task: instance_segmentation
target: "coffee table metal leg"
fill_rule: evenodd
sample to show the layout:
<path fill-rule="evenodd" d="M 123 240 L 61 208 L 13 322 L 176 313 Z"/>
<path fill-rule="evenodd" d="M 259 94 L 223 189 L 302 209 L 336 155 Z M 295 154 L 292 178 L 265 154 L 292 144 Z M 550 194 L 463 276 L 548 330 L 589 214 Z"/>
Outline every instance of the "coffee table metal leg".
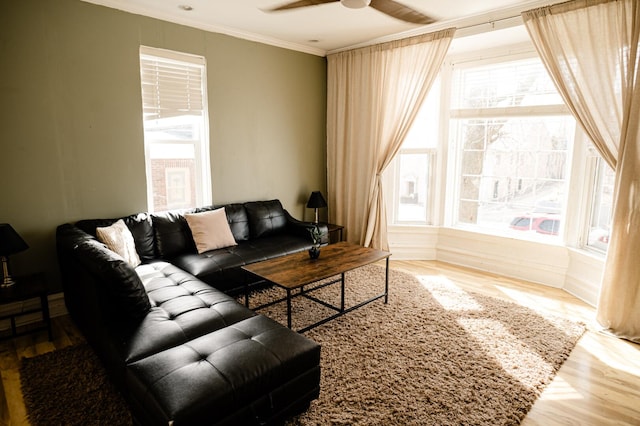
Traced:
<path fill-rule="evenodd" d="M 48 299 L 46 292 L 41 295 L 41 302 L 43 321 L 45 324 L 47 329 L 49 341 L 53 341 L 53 337 L 51 319 L 49 310 Z"/>
<path fill-rule="evenodd" d="M 384 303 L 386 304 L 388 303 L 388 299 L 389 289 L 388 291 L 389 285 L 389 257 L 387 257 L 386 260 L 385 280 L 385 294 Z"/>
<path fill-rule="evenodd" d="M 292 316 L 291 295 L 291 289 L 287 289 L 287 324 L 289 329 L 293 328 L 292 327 Z"/>
<path fill-rule="evenodd" d="M 345 306 L 345 273 L 342 273 L 341 276 L 341 299 L 340 312 L 344 312 Z"/>

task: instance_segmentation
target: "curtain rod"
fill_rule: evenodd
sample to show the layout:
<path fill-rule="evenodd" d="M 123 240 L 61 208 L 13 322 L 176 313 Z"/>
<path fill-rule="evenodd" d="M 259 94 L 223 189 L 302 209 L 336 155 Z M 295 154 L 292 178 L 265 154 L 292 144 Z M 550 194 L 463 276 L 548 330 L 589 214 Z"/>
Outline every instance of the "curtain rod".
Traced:
<path fill-rule="evenodd" d="M 508 16 L 503 16 L 492 19 L 486 13 L 484 17 L 476 16 L 467 19 L 462 19 L 438 22 L 429 26 L 429 28 L 419 28 L 396 34 L 341 48 L 326 52 L 325 56 L 328 55 L 371 45 L 417 36 L 450 28 L 455 26 L 456 32 L 454 38 L 464 36 L 475 35 L 474 28 L 479 28 L 490 25 L 492 30 L 512 27 L 522 23 L 522 12 L 552 5 L 566 2 L 566 0 L 534 0 L 523 5 L 510 7 L 502 12 Z M 482 22 L 470 23 L 465 25 L 463 21 L 471 19 L 482 19 Z M 504 25 L 505 22 L 514 21 L 518 18 L 518 22 L 511 25 Z M 496 29 L 496 23 L 503 23 L 503 26 L 499 25 Z M 456 25 L 457 20 L 460 26 Z"/>

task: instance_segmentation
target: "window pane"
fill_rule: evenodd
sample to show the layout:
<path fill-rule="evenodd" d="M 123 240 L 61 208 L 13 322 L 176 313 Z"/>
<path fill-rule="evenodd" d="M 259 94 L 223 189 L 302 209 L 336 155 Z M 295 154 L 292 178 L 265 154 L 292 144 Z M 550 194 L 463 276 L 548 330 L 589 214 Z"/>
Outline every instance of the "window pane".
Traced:
<path fill-rule="evenodd" d="M 189 141 L 199 140 L 203 132 L 204 121 L 201 115 L 183 115 L 174 117 L 154 120 L 144 120 L 145 140 L 165 140 L 176 141 L 180 140 Z"/>
<path fill-rule="evenodd" d="M 399 195 L 399 203 L 397 215 L 397 222 L 425 222 L 427 218 L 428 182 L 429 170 L 429 154 L 399 154 L 399 185 L 396 189 Z"/>
<path fill-rule="evenodd" d="M 459 70 L 457 82 L 454 86 L 454 94 L 452 98 L 452 108 L 462 109 L 471 108 L 504 108 L 517 106 L 546 105 L 561 105 L 563 102 L 540 60 L 536 58 L 527 59 L 499 64 L 493 64 Z"/>
<path fill-rule="evenodd" d="M 195 148 L 193 144 L 165 143 L 154 143 L 149 146 L 149 160 L 151 165 L 152 185 L 154 189 L 153 196 L 153 203 L 156 211 L 180 208 L 188 208 L 196 205 L 196 171 Z"/>
<path fill-rule="evenodd" d="M 591 215 L 590 226 L 587 245 L 592 248 L 604 251 L 608 250 L 610 224 L 612 218 L 613 196 L 615 177 L 615 173 L 606 163 L 602 158 L 598 158 L 598 162 L 595 182 L 594 195 L 591 207 Z"/>
<path fill-rule="evenodd" d="M 440 81 L 439 77 L 434 83 L 431 89 L 419 111 L 413 124 L 403 142 L 402 149 L 421 148 L 436 148 L 439 131 L 439 125 Z"/>
<path fill-rule="evenodd" d="M 471 224 L 491 229 L 520 234 L 524 231 L 546 236 L 558 235 L 564 209 L 568 163 L 568 148 L 572 145 L 575 126 L 573 118 L 566 116 L 536 117 L 503 119 L 453 120 L 459 144 L 462 148 L 460 170 L 461 170 L 457 222 L 463 224 Z"/>

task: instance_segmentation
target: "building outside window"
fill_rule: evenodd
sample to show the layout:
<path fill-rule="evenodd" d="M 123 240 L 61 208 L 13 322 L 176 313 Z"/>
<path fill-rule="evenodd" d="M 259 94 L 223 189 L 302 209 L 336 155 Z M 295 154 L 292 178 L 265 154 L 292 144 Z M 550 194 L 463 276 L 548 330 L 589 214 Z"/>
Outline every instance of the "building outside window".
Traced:
<path fill-rule="evenodd" d="M 148 207 L 150 211 L 158 211 L 180 208 L 188 208 L 211 203 L 208 124 L 208 115 L 206 97 L 206 63 L 203 57 L 165 50 L 140 46 L 140 62 L 143 108 L 143 116 L 147 181 Z"/>
<path fill-rule="evenodd" d="M 512 234 L 520 238 L 556 239 L 560 234 L 565 218 L 569 171 L 576 124 L 557 92 L 539 58 L 525 58 L 506 62 L 484 63 L 469 63 L 454 68 L 452 89 L 450 131 L 456 154 L 457 182 L 453 221 L 453 225 L 486 230 L 503 234 Z"/>

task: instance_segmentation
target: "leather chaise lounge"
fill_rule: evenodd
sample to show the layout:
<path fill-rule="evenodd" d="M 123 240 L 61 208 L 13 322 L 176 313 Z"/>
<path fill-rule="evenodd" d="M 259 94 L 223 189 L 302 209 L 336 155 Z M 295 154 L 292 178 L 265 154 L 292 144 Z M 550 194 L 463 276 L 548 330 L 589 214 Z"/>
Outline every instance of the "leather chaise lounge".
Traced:
<path fill-rule="evenodd" d="M 127 401 L 137 424 L 210 425 L 273 424 L 305 410 L 319 394 L 320 378 L 320 345 L 274 321 L 247 308 L 234 299 L 248 282 L 241 269 L 242 265 L 310 248 L 312 243 L 308 228 L 313 225 L 293 219 L 277 200 L 224 205 L 227 221 L 236 244 L 199 253 L 184 215 L 212 211 L 213 207 L 153 214 L 142 213 L 121 218 L 132 236 L 141 263 L 135 267 L 96 238 L 96 229 L 114 224 L 118 219 L 86 220 L 58 226 L 56 239 L 59 263 L 67 308 L 72 318 L 102 361 L 108 373 Z"/>

